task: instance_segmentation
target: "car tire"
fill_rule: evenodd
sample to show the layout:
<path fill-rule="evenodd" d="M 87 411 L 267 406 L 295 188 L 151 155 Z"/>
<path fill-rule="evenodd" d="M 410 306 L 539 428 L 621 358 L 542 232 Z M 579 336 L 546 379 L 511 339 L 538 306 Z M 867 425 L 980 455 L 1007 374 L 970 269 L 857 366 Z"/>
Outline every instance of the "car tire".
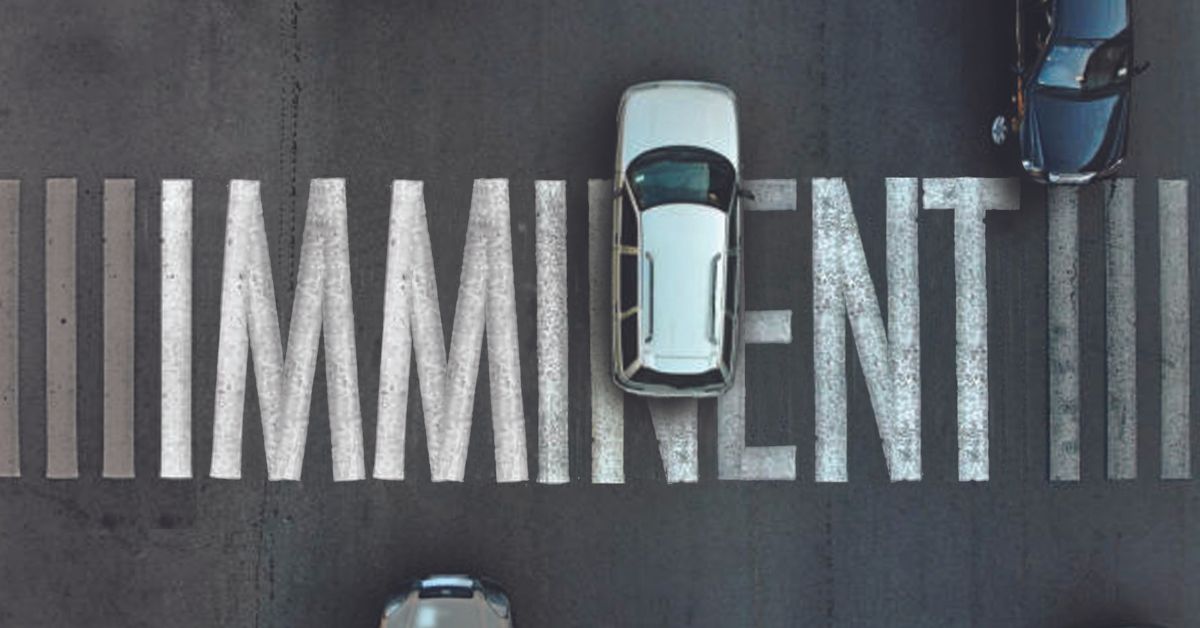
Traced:
<path fill-rule="evenodd" d="M 1008 124 L 1004 115 L 998 115 L 993 121 L 991 128 L 991 137 L 994 144 L 1000 146 L 1006 142 L 1008 134 Z"/>

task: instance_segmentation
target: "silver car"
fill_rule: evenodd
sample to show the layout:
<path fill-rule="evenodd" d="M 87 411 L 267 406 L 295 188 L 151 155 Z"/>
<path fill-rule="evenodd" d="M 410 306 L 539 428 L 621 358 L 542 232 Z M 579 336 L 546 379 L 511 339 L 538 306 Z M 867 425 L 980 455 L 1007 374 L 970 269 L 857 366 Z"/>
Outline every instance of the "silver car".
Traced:
<path fill-rule="evenodd" d="M 386 606 L 380 624 L 380 628 L 509 628 L 513 626 L 508 596 L 500 586 L 492 581 L 460 575 L 436 575 L 410 583 L 403 591 L 391 599 Z"/>
<path fill-rule="evenodd" d="M 738 344 L 741 279 L 740 271 L 741 233 L 739 144 L 735 94 L 723 85 L 686 81 L 663 81 L 635 85 L 626 91 L 620 104 L 616 169 L 614 180 L 613 303 L 613 362 L 615 383 L 628 392 L 653 396 L 714 396 L 731 385 Z"/>

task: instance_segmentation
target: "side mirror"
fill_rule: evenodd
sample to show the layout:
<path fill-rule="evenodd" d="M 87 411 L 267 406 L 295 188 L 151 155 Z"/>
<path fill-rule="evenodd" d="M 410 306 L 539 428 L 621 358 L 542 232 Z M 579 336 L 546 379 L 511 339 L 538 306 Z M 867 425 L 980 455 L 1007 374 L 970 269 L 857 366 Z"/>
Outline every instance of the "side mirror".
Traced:
<path fill-rule="evenodd" d="M 1133 69 L 1133 75 L 1136 76 L 1141 74 L 1148 70 L 1151 64 L 1147 61 L 1137 65 Z"/>
<path fill-rule="evenodd" d="M 737 191 L 737 196 L 741 199 L 755 201 L 757 200 L 754 193 L 744 188 L 739 185 Z"/>

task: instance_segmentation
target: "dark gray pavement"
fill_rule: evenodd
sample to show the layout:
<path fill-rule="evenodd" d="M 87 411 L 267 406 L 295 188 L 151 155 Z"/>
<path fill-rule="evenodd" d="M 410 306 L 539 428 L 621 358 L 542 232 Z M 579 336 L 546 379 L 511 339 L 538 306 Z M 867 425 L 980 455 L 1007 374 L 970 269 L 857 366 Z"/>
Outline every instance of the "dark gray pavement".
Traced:
<path fill-rule="evenodd" d="M 956 482 L 953 223 L 950 213 L 923 214 L 920 233 L 924 481 L 889 484 L 864 380 L 851 350 L 849 484 L 814 484 L 810 178 L 846 177 L 879 295 L 884 293 L 884 177 L 1016 176 L 1011 156 L 991 146 L 986 130 L 1008 90 L 1009 2 L 916 1 L 664 2 L 75 2 L 16 0 L 0 23 L 0 178 L 22 180 L 21 319 L 22 478 L 0 480 L 0 627 L 87 626 L 372 626 L 390 589 L 410 576 L 439 571 L 483 572 L 509 585 L 522 626 L 971 626 L 1072 627 L 1139 619 L 1181 628 L 1200 624 L 1200 491 L 1195 481 L 1160 482 L 1156 178 L 1192 179 L 1191 207 L 1200 207 L 1200 5 L 1188 0 L 1137 0 L 1138 56 L 1154 65 L 1136 84 L 1129 176 L 1137 178 L 1139 477 L 1123 483 L 1104 480 L 1104 234 L 1099 189 L 1085 192 L 1081 208 L 1082 482 L 1048 483 L 1045 189 L 1025 184 L 1021 211 L 988 216 L 991 431 L 991 481 L 975 485 Z M 531 465 L 536 469 L 536 383 L 533 180 L 566 179 L 568 187 L 572 484 L 494 484 L 486 376 L 480 379 L 466 484 L 430 484 L 417 396 L 410 394 L 409 480 L 332 483 L 323 367 L 318 366 L 303 483 L 266 483 L 256 399 L 249 394 L 244 481 L 208 479 L 226 187 L 231 178 L 261 179 L 281 316 L 290 311 L 309 178 L 346 176 L 367 460 L 372 459 L 390 180 L 423 179 L 446 327 L 456 295 L 473 178 L 510 178 L 518 308 Z M 617 98 L 628 83 L 667 76 L 726 82 L 739 93 L 747 176 L 799 179 L 800 212 L 747 217 L 747 298 L 752 309 L 793 309 L 793 344 L 749 349 L 749 444 L 796 444 L 799 479 L 793 483 L 717 482 L 714 406 L 701 403 L 701 482 L 666 486 L 647 410 L 640 401 L 626 401 L 626 485 L 591 485 L 587 336 L 587 179 L 611 177 Z M 163 177 L 195 180 L 194 481 L 160 481 L 158 475 L 158 193 Z M 101 193 L 105 176 L 137 178 L 136 480 L 102 480 Z M 46 480 L 42 180 L 56 175 L 79 178 L 78 291 L 80 480 Z M 1200 218 L 1191 210 L 1192 313 L 1198 318 Z M 1200 352 L 1192 346 L 1193 452 L 1199 452 Z"/>

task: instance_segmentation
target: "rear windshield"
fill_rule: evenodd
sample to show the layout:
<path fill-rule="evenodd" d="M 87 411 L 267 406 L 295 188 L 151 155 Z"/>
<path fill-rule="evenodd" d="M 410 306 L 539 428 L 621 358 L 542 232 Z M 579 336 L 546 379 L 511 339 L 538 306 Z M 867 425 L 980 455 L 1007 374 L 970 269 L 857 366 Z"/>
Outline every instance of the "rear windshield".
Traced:
<path fill-rule="evenodd" d="M 423 599 L 436 598 L 457 598 L 464 599 L 473 597 L 474 591 L 468 588 L 455 586 L 434 586 L 419 590 L 419 598 Z"/>
<path fill-rule="evenodd" d="M 639 157 L 631 164 L 627 175 L 639 208 L 645 210 L 664 204 L 682 203 L 707 205 L 723 210 L 728 210 L 735 191 L 735 171 L 729 161 L 714 152 L 697 148 L 679 147 L 668 147 L 647 152 Z"/>
<path fill-rule="evenodd" d="M 681 389 L 688 388 L 709 386 L 722 384 L 726 379 L 720 371 L 715 369 L 696 374 L 684 375 L 663 373 L 643 366 L 632 375 L 631 379 L 638 383 L 663 385 Z"/>

